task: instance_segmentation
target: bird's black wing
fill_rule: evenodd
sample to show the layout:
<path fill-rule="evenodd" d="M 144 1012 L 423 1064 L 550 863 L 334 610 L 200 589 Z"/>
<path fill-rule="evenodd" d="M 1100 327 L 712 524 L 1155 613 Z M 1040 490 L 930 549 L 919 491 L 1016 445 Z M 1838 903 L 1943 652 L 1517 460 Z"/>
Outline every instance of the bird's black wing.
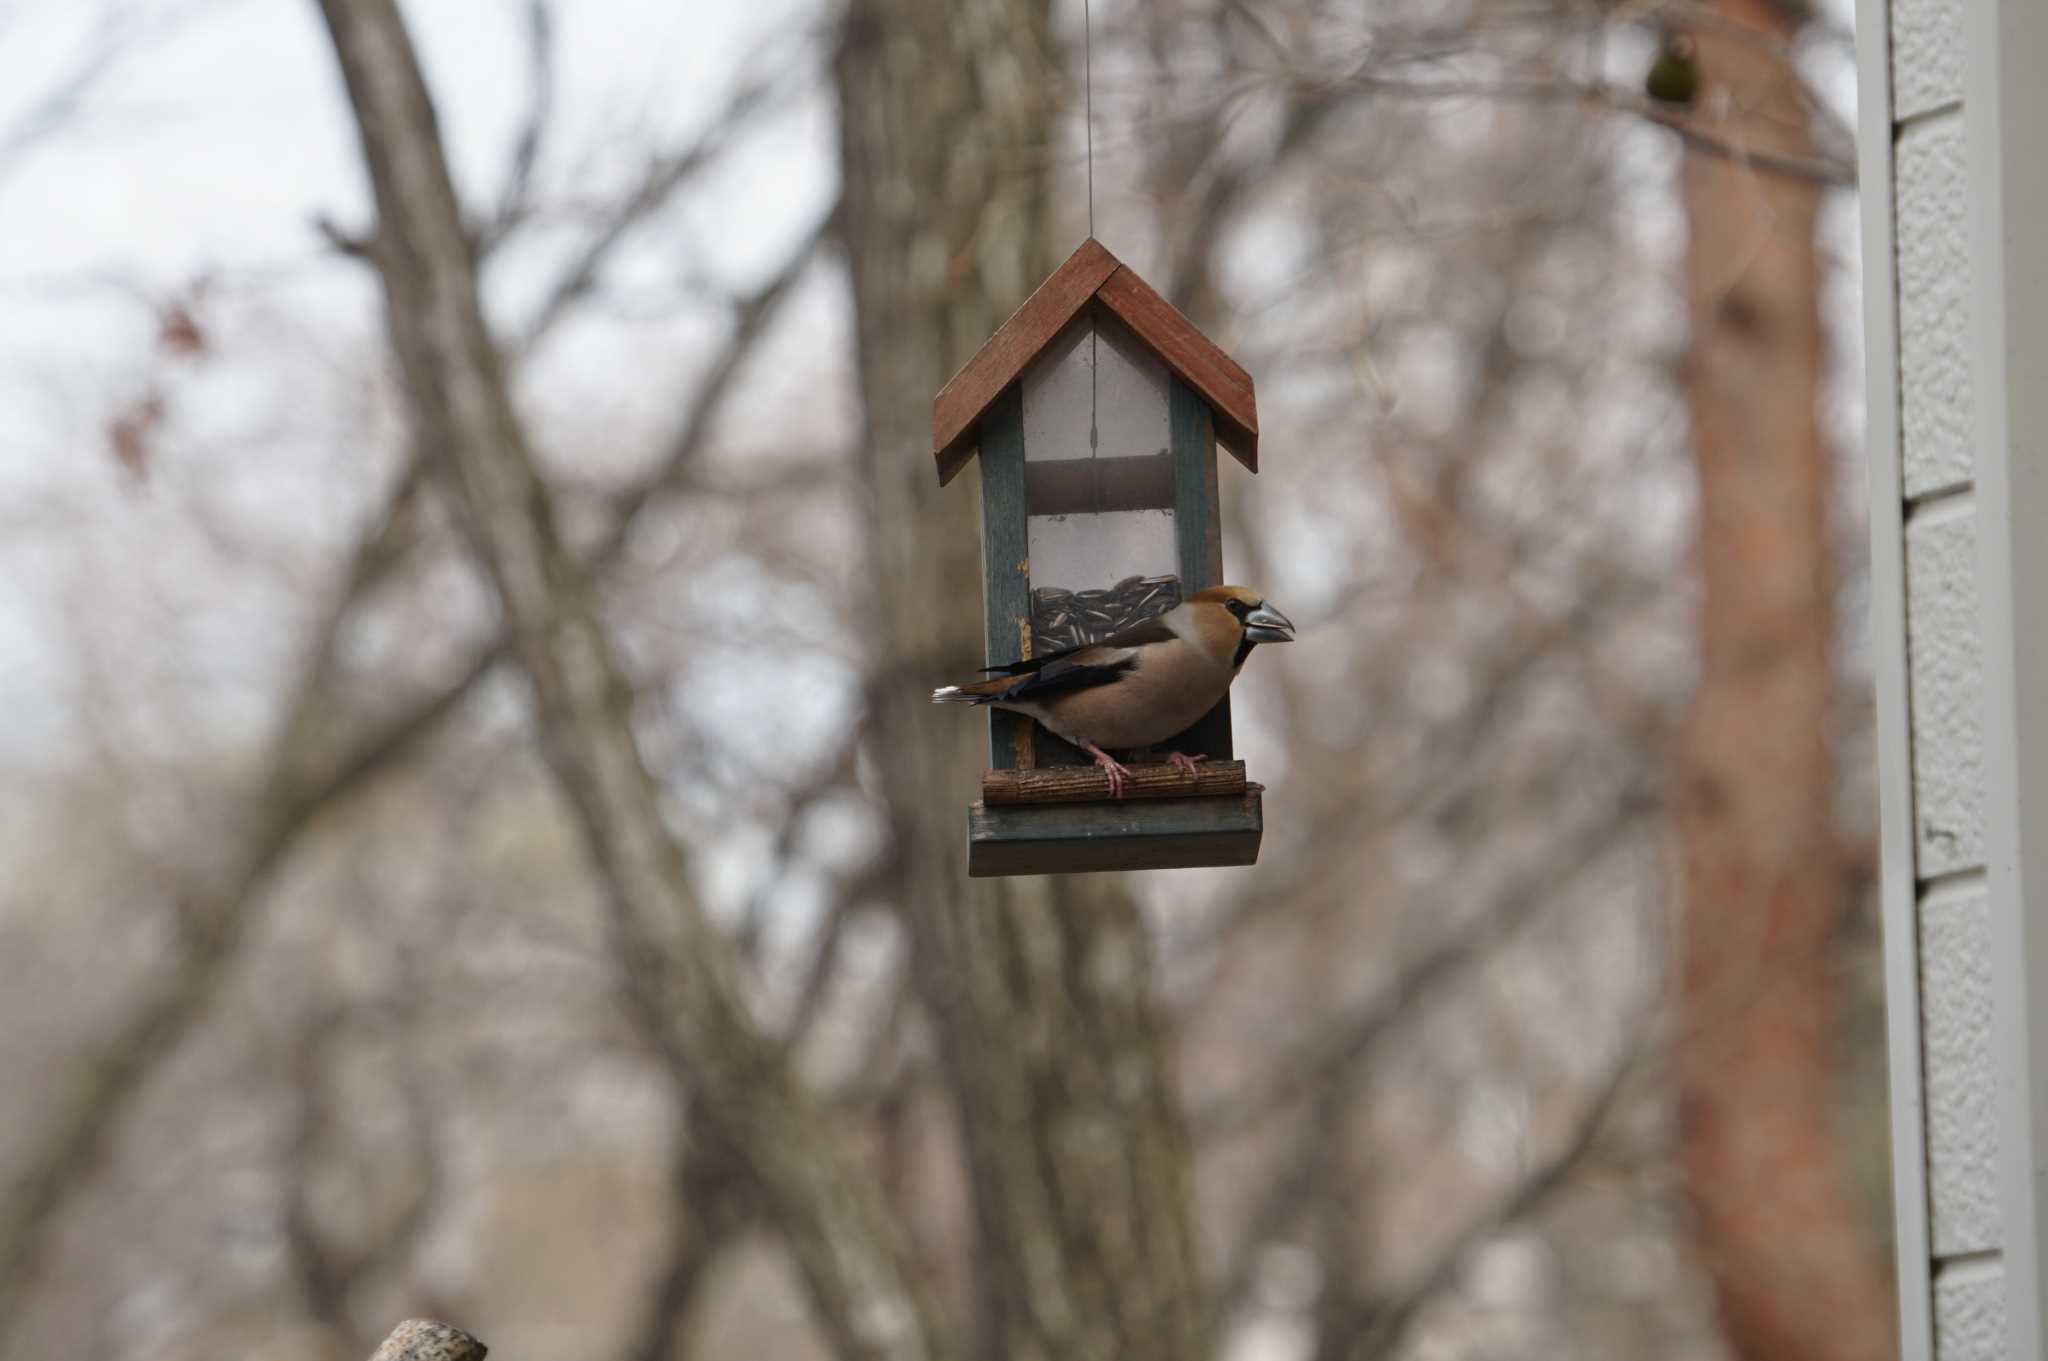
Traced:
<path fill-rule="evenodd" d="M 983 668 L 984 674 L 1024 675 L 1042 671 L 1055 663 L 1080 658 L 1080 654 L 1098 649 L 1125 651 L 1147 644 L 1167 642 L 1176 636 L 1160 614 L 1143 620 L 1107 638 L 1008 664 Z"/>
<path fill-rule="evenodd" d="M 1135 648 L 1121 648 L 1102 643 L 1069 650 L 1060 656 L 1036 659 L 1036 668 L 1002 690 L 997 699 L 1011 701 L 1110 683 L 1123 677 L 1139 663 Z"/>

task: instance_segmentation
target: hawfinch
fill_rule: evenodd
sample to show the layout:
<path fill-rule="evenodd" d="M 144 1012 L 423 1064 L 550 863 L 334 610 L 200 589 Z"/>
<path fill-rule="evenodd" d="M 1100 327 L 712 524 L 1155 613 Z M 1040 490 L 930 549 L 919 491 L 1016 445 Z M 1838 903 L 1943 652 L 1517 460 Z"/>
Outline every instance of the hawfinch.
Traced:
<path fill-rule="evenodd" d="M 1196 723 L 1221 700 L 1256 644 L 1293 641 L 1293 624 L 1252 588 L 1226 585 L 1200 590 L 1174 608 L 1097 642 L 987 670 L 1002 673 L 986 680 L 935 689 L 932 702 L 992 705 L 1028 715 L 1052 733 L 1089 753 L 1108 776 L 1113 796 L 1121 798 L 1128 770 L 1104 749 L 1131 750 L 1162 742 Z M 1198 757 L 1176 752 L 1169 759 L 1192 776 Z"/>

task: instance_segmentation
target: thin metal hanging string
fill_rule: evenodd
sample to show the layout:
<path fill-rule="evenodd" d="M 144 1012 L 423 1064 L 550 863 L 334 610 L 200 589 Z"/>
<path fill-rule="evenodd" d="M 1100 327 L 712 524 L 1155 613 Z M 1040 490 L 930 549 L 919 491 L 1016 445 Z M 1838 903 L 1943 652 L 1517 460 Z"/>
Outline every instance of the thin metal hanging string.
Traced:
<path fill-rule="evenodd" d="M 1086 148 L 1086 172 L 1088 227 L 1090 239 L 1095 235 L 1093 183 L 1092 122 L 1092 14 L 1090 0 L 1084 0 L 1084 132 Z M 1098 365 L 1097 330 L 1095 322 L 1091 319 L 1090 334 L 1091 415 L 1089 436 L 1092 459 L 1098 456 L 1099 435 L 1097 417 L 1098 405 Z"/>
<path fill-rule="evenodd" d="M 1084 0 L 1084 126 L 1086 141 L 1087 200 L 1089 235 L 1094 236 L 1093 164 L 1092 147 L 1092 18 L 1090 0 Z"/>

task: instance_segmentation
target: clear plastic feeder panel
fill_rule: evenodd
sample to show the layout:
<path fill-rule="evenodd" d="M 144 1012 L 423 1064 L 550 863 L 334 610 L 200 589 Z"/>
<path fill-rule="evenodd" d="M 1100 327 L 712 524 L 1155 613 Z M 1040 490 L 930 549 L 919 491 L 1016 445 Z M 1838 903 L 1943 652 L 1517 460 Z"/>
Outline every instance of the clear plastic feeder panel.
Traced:
<path fill-rule="evenodd" d="M 1180 592 L 1168 402 L 1169 375 L 1161 362 L 1114 321 L 1085 315 L 1047 347 L 1022 377 L 1028 547 L 1033 611 L 1033 656 L 1097 640 L 1177 604 Z"/>

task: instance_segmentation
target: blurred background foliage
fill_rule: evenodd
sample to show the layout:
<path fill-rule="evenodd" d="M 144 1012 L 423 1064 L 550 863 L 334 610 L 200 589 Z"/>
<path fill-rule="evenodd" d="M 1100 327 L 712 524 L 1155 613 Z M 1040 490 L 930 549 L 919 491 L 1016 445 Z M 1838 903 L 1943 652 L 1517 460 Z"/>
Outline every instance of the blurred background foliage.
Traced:
<path fill-rule="evenodd" d="M 1092 8 L 1093 230 L 1256 376 L 1265 456 L 1257 479 L 1224 461 L 1227 577 L 1257 584 L 1301 626 L 1296 647 L 1261 650 L 1234 693 L 1238 752 L 1269 791 L 1257 868 L 968 884 L 960 844 L 983 728 L 923 695 L 980 661 L 977 478 L 937 488 L 927 426 L 931 394 L 1088 230 L 1081 5 L 1034 0 L 809 0 L 657 7 L 485 0 L 390 0 L 0 3 L 0 488 L 0 1090 L 0 1356 L 353 1358 L 406 1314 L 446 1316 L 512 1359 L 772 1356 L 1870 1358 L 1893 1350 L 1862 591 L 1850 38 L 1845 10 L 1750 0 L 1102 0 Z M 487 328 L 500 364 L 435 341 L 434 307 Z M 462 215 L 436 215 L 443 151 Z M 417 60 L 438 117 L 402 98 Z"/>

